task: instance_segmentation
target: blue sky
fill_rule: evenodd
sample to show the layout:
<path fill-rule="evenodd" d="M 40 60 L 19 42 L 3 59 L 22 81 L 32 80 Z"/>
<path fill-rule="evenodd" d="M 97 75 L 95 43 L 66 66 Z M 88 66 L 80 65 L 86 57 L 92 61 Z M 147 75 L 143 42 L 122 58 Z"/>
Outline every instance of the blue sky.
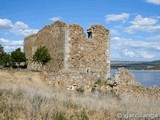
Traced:
<path fill-rule="evenodd" d="M 159 60 L 160 58 L 160 0 L 104 0 L 48 0 L 0 0 L 0 44 L 2 44 L 7 52 L 10 52 L 16 48 L 20 46 L 23 50 L 23 41 L 25 37 L 32 34 L 37 32 L 41 29 L 46 25 L 51 24 L 56 20 L 61 20 L 69 24 L 75 23 L 79 24 L 86 30 L 93 24 L 97 23 L 103 25 L 110 30 L 111 46 L 111 60 L 118 60 L 141 61 L 146 61 Z"/>

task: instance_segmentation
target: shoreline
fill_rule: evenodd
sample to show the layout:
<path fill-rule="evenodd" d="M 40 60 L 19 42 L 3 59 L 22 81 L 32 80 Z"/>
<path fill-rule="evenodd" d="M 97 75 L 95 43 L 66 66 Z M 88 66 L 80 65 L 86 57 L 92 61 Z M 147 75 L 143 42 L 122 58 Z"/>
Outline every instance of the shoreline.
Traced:
<path fill-rule="evenodd" d="M 143 70 L 135 69 L 127 69 L 130 71 L 151 71 L 156 72 L 160 72 L 160 70 L 147 70 L 141 69 Z M 111 70 L 117 70 L 119 68 L 116 69 L 112 69 L 111 67 Z"/>
<path fill-rule="evenodd" d="M 156 77 L 154 79 L 152 76 L 153 75 L 157 74 L 160 75 L 160 70 L 139 70 L 129 69 L 127 70 L 135 76 L 135 81 L 139 82 L 143 87 L 148 88 L 149 88 L 156 85 L 156 86 L 160 88 L 160 85 L 158 81 L 160 80 L 160 79 Z M 111 69 L 110 74 L 111 72 L 111 77 L 113 77 L 113 75 L 117 72 L 119 71 L 116 69 Z M 150 76 L 151 74 L 151 77 L 150 78 L 145 78 L 144 80 L 144 76 L 145 76 L 148 75 Z M 145 80 L 147 79 L 147 81 Z"/>

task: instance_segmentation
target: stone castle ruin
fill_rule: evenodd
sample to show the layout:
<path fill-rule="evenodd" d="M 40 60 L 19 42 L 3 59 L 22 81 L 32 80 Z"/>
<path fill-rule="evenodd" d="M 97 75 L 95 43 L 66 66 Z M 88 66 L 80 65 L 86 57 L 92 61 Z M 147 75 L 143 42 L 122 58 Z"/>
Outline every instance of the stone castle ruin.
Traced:
<path fill-rule="evenodd" d="M 90 27 L 87 31 L 88 34 L 87 37 L 82 27 L 76 24 L 73 24 L 69 25 L 60 21 L 56 21 L 55 23 L 50 25 L 46 26 L 36 34 L 30 36 L 24 39 L 24 51 L 28 60 L 28 69 L 37 69 L 37 64 L 33 63 L 32 61 L 32 57 L 39 46 L 45 46 L 48 48 L 49 52 L 52 57 L 52 60 L 45 66 L 45 70 L 57 72 L 63 69 L 72 70 L 79 71 L 77 72 L 83 73 L 92 74 L 106 78 L 110 77 L 110 43 L 109 32 L 106 28 L 101 25 L 95 24 Z"/>

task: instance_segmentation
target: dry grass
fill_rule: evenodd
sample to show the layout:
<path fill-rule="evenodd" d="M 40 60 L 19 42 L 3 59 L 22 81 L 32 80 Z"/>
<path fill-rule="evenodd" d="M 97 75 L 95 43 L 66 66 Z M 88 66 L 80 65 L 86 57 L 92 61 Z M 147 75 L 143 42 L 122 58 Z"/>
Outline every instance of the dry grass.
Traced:
<path fill-rule="evenodd" d="M 93 93 L 86 95 L 77 92 L 71 91 L 60 91 L 55 88 L 50 86 L 44 81 L 44 77 L 43 73 L 37 72 L 24 72 L 4 71 L 0 71 L 0 120 L 58 120 L 114 120 L 118 119 L 116 116 L 117 113 L 151 113 L 160 115 L 160 99 L 148 99 L 148 97 L 138 98 L 124 94 L 120 96 L 117 96 L 112 93 Z"/>

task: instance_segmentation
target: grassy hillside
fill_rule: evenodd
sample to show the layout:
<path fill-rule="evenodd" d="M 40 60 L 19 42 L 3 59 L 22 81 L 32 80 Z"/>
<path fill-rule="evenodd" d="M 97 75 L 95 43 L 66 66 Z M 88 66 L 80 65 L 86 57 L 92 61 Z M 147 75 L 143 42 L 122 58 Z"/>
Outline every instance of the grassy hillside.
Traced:
<path fill-rule="evenodd" d="M 110 114 L 109 110 L 111 110 L 114 115 L 117 110 L 121 110 L 120 109 L 116 100 L 110 96 L 100 96 L 98 95 L 84 96 L 80 93 L 74 93 L 70 91 L 63 91 L 63 92 L 56 89 L 55 90 L 53 86 L 49 86 L 44 80 L 44 75 L 43 73 L 33 72 L 24 72 L 4 71 L 0 71 L 0 119 L 3 120 L 19 119 L 28 120 L 42 120 L 74 120 L 105 119 L 110 119 Z M 107 105 L 106 101 L 108 101 Z"/>
<path fill-rule="evenodd" d="M 137 98 L 138 97 L 124 94 L 118 96 L 113 93 L 108 94 L 104 93 L 92 93 L 85 95 L 78 92 L 56 89 L 55 86 L 50 86 L 45 80 L 47 74 L 40 72 L 33 72 L 23 71 L 19 72 L 13 71 L 0 71 L 0 120 L 113 120 L 117 119 L 117 113 L 149 113 L 156 114 L 160 115 L 160 98 L 155 98 L 149 99 L 145 96 Z"/>

